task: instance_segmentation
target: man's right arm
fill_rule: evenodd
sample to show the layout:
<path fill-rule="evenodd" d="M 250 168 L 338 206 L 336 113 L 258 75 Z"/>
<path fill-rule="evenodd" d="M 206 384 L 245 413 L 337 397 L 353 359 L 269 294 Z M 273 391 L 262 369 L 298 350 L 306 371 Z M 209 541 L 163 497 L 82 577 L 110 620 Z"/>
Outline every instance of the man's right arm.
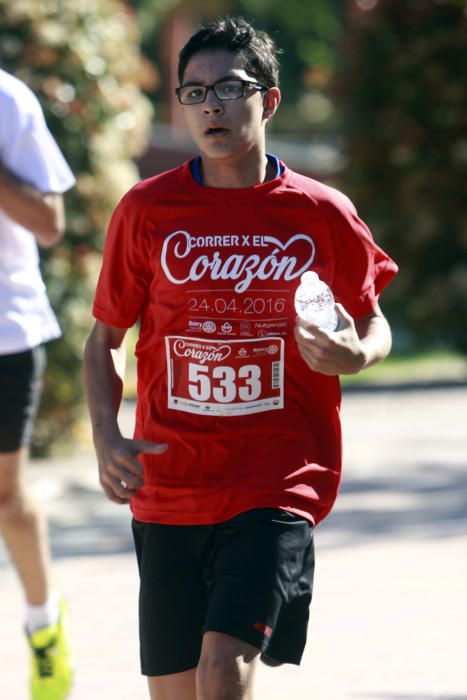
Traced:
<path fill-rule="evenodd" d="M 127 330 L 110 326 L 97 321 L 86 343 L 84 354 L 84 380 L 86 396 L 93 429 L 93 438 L 98 462 L 100 482 L 108 498 L 117 503 L 127 503 L 130 499 L 143 484 L 144 472 L 142 465 L 137 458 L 140 453 L 147 452 L 159 454 L 166 450 L 167 446 L 145 441 L 125 438 L 121 435 L 117 420 L 118 412 L 122 397 L 123 380 L 118 371 L 118 362 L 114 362 L 114 355 L 124 353 L 123 344 Z"/>
<path fill-rule="evenodd" d="M 56 243 L 63 235 L 65 228 L 65 214 L 62 194 L 57 193 L 43 194 L 30 185 L 25 183 L 10 172 L 0 163 L 0 208 L 12 219 L 32 233 L 42 247 L 49 247 Z"/>

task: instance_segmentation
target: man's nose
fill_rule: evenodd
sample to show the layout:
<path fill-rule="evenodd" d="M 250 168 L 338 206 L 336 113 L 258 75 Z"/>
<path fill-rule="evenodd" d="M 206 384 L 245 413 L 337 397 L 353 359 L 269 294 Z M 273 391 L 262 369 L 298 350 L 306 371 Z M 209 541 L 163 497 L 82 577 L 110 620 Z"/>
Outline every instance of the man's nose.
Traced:
<path fill-rule="evenodd" d="M 217 113 L 222 112 L 224 108 L 222 102 L 216 95 L 212 87 L 207 93 L 204 104 L 204 111 L 208 113 L 212 112 Z"/>

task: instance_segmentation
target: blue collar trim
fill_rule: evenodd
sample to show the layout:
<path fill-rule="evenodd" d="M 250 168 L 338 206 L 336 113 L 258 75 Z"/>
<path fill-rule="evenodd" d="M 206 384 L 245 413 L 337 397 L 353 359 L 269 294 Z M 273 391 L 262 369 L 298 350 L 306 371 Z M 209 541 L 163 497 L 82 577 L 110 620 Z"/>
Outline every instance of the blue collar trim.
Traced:
<path fill-rule="evenodd" d="M 201 174 L 201 157 L 199 156 L 190 163 L 190 167 L 192 175 L 195 180 L 199 185 L 203 185 Z M 275 179 L 281 176 L 283 169 L 277 156 L 270 153 L 266 153 L 269 162 L 273 165 L 275 169 L 275 173 L 274 178 Z"/>

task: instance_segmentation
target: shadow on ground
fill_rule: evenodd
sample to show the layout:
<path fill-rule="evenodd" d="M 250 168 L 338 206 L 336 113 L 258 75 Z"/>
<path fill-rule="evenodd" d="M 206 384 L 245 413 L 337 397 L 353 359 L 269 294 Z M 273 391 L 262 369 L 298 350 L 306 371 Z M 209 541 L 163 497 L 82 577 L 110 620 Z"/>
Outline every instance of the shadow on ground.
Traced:
<path fill-rule="evenodd" d="M 87 488 L 79 484 L 71 484 L 64 493 L 64 500 L 69 505 L 65 511 L 53 512 L 49 515 L 49 526 L 51 538 L 53 557 L 113 554 L 122 554 L 134 551 L 131 530 L 131 515 L 128 506 L 121 506 L 108 501 L 103 492 Z"/>
<path fill-rule="evenodd" d="M 343 547 L 355 544 L 357 539 L 361 544 L 388 537 L 431 539 L 464 535 L 467 531 L 467 470 L 464 462 L 447 465 L 428 463 L 416 464 L 411 474 L 396 477 L 348 478 L 343 483 L 335 509 L 319 527 L 320 537 L 327 535 L 323 539 L 324 546 Z"/>

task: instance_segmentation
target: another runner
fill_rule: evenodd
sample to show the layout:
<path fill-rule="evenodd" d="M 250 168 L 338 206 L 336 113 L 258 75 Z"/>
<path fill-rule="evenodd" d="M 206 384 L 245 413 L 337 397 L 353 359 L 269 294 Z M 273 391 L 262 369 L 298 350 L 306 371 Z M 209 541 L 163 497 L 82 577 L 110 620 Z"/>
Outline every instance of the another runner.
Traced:
<path fill-rule="evenodd" d="M 33 700 L 65 700 L 71 687 L 72 674 L 67 627 L 67 611 L 65 602 L 51 587 L 49 542 L 44 514 L 32 495 L 25 473 L 29 443 L 40 398 L 45 360 L 44 343 L 60 336 L 60 329 L 48 301 L 45 287 L 41 277 L 37 244 L 47 247 L 54 245 L 63 235 L 65 224 L 63 193 L 74 185 L 75 179 L 48 129 L 38 99 L 24 83 L 0 69 L 0 529 L 23 588 L 26 600 L 26 630 L 32 654 L 31 693 Z"/>
<path fill-rule="evenodd" d="M 391 331 L 378 305 L 379 294 L 396 272 L 396 264 L 377 246 L 347 197 L 333 189 L 294 172 L 265 150 L 265 128 L 280 103 L 276 49 L 270 37 L 240 18 L 226 18 L 199 29 L 181 50 L 177 95 L 201 157 L 138 184 L 120 202 L 110 224 L 94 306 L 96 321 L 85 350 L 85 378 L 102 487 L 112 502 L 130 503 L 141 579 L 140 598 L 141 663 L 153 700 L 238 700 L 251 696 L 253 669 L 258 658 L 271 665 L 299 663 L 305 643 L 314 568 L 313 527 L 329 513 L 336 497 L 341 476 L 340 392 L 338 374 L 354 374 L 386 357 L 391 347 Z M 303 271 L 314 270 L 333 288 L 340 320 L 340 330 L 328 333 L 295 318 L 293 299 Z M 123 384 L 114 368 L 112 353 L 122 347 L 126 331 L 138 321 L 138 397 L 134 440 L 122 438 L 116 420 Z"/>

